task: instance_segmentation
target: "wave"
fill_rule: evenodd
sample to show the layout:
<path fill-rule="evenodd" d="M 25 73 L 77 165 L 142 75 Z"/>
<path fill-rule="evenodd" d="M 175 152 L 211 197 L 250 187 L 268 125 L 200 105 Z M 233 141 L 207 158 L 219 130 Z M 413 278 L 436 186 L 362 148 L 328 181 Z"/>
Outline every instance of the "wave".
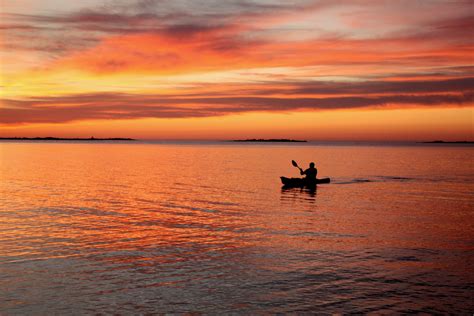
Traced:
<path fill-rule="evenodd" d="M 355 184 L 359 183 L 380 182 L 400 182 L 415 181 L 420 179 L 410 177 L 390 176 L 372 176 L 374 177 L 367 178 L 363 178 L 343 179 L 335 179 L 331 182 L 334 184 Z"/>

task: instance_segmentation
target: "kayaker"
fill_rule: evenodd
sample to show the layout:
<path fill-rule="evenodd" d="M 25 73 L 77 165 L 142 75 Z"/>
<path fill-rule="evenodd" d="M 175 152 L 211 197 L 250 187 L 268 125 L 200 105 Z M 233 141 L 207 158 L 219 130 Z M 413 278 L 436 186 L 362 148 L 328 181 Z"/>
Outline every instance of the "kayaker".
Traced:
<path fill-rule="evenodd" d="M 303 178 L 307 181 L 315 182 L 316 180 L 317 172 L 318 172 L 313 161 L 309 164 L 309 168 L 304 171 L 300 168 L 300 173 L 301 175 L 305 175 L 305 178 Z"/>

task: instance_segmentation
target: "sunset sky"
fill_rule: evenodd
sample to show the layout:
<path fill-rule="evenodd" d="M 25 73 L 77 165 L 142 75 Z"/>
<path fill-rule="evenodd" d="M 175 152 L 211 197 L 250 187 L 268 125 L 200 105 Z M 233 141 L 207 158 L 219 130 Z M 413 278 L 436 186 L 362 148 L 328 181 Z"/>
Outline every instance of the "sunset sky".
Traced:
<path fill-rule="evenodd" d="M 0 137 L 18 136 L 97 137 L 128 137 L 148 139 L 300 138 L 314 140 L 473 140 L 474 78 L 474 1 L 409 0 L 405 1 L 205 0 L 14 0 L 0 0 Z"/>

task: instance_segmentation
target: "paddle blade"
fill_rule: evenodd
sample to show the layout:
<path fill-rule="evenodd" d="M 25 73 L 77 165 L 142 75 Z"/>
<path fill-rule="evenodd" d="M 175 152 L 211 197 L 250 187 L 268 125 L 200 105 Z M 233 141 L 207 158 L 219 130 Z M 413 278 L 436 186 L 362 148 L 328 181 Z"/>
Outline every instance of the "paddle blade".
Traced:
<path fill-rule="evenodd" d="M 298 167 L 298 163 L 297 165 L 296 161 L 292 160 L 292 164 L 294 167 Z"/>

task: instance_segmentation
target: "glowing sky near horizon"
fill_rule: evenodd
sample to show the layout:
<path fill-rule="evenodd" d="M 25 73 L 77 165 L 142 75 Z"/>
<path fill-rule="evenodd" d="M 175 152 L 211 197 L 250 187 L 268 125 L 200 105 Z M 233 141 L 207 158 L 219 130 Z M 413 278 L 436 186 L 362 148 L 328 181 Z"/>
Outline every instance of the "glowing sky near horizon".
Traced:
<path fill-rule="evenodd" d="M 100 1 L 18 0 L 0 1 L 0 136 L 125 137 L 160 139 L 294 138 L 325 140 L 473 140 L 474 78 L 474 1 L 338 1 L 192 0 L 114 0 Z"/>

